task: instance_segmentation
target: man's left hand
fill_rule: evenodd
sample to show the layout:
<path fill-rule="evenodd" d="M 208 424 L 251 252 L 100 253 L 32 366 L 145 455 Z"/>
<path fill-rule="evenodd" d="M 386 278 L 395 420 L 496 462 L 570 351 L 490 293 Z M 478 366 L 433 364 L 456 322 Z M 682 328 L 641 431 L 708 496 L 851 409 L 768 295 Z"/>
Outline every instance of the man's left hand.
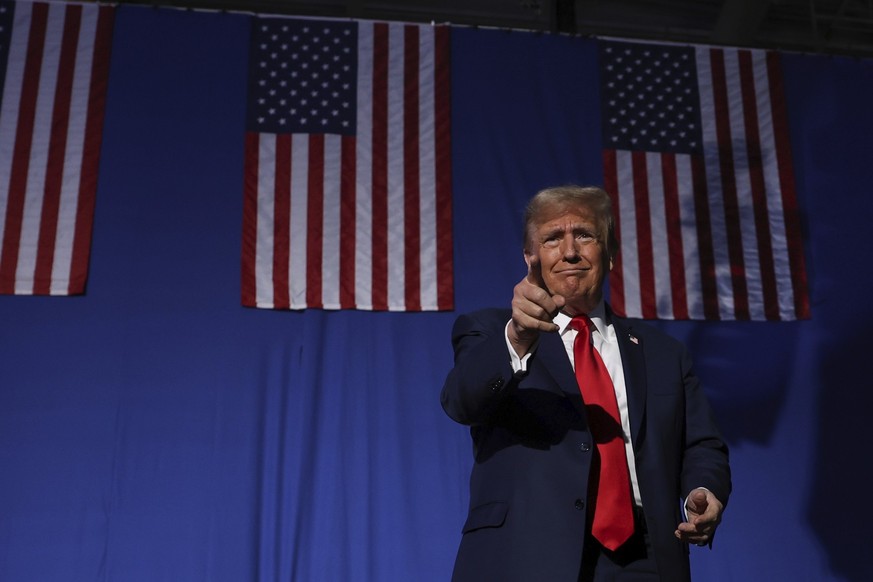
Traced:
<path fill-rule="evenodd" d="M 680 540 L 700 546 L 704 546 L 711 542 L 716 528 L 720 522 L 724 506 L 711 492 L 703 488 L 699 488 L 692 491 L 687 498 L 685 505 L 687 521 L 679 524 L 674 534 Z"/>

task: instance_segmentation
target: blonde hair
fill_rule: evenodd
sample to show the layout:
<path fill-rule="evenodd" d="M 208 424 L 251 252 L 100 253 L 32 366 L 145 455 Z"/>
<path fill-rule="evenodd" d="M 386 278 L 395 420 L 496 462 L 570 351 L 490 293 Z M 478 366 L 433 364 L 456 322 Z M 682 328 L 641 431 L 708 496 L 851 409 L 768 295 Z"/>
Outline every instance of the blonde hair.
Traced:
<path fill-rule="evenodd" d="M 600 187 L 568 185 L 547 188 L 538 192 L 528 203 L 524 215 L 524 250 L 531 251 L 532 233 L 540 224 L 541 216 L 547 208 L 562 207 L 584 207 L 594 212 L 598 228 L 597 235 L 601 243 L 605 245 L 609 257 L 614 257 L 618 251 L 618 242 L 615 232 L 615 222 L 612 210 L 612 202 L 608 193 Z"/>

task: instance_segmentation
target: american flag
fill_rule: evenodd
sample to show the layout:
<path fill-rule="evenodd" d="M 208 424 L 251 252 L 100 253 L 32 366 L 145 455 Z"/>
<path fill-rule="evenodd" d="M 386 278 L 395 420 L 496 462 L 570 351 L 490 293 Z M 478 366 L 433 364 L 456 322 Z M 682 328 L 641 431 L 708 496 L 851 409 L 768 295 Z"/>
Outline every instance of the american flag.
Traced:
<path fill-rule="evenodd" d="M 254 18 L 251 43 L 246 136 L 242 273 L 242 303 L 248 306 L 283 309 L 311 308 L 416 311 L 451 309 L 453 305 L 449 107 L 449 31 L 447 27 L 384 23 L 270 18 Z"/>
<path fill-rule="evenodd" d="M 809 304 L 779 57 L 776 53 L 754 50 L 610 42 L 601 43 L 601 73 L 605 187 L 614 197 L 621 247 L 610 281 L 612 307 L 621 314 L 652 319 L 789 320 L 809 318 Z"/>
<path fill-rule="evenodd" d="M 0 177 L 0 294 L 72 295 L 85 292 L 90 243 L 114 9 L 109 6 L 0 2 Z"/>

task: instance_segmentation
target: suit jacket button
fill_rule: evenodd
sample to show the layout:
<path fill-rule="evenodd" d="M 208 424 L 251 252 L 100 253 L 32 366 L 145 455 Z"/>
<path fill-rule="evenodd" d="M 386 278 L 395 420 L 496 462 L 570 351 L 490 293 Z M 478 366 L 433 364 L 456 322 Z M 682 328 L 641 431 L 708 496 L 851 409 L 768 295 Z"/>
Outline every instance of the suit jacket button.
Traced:
<path fill-rule="evenodd" d="M 585 442 L 584 442 L 580 444 L 580 450 L 583 452 L 588 452 L 590 449 L 590 447 L 589 443 Z"/>
<path fill-rule="evenodd" d="M 576 499 L 575 504 L 575 508 L 578 510 L 582 510 L 584 507 L 584 501 L 580 499 Z"/>
<path fill-rule="evenodd" d="M 499 377 L 497 377 L 492 380 L 489 386 L 493 390 L 491 391 L 496 391 L 498 390 L 503 386 L 504 382 L 503 378 Z"/>

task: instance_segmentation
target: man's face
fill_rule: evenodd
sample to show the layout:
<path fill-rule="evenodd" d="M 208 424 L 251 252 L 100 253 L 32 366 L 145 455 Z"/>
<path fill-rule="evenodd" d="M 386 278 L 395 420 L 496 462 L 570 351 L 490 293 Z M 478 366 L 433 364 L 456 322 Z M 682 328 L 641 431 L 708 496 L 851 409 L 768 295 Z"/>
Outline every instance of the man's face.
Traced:
<path fill-rule="evenodd" d="M 554 205 L 545 208 L 534 225 L 525 253 L 525 260 L 533 276 L 551 295 L 562 295 L 566 300 L 564 311 L 571 315 L 590 312 L 602 298 L 602 288 L 607 274 L 613 266 L 604 244 L 605 233 L 600 233 L 594 212 L 583 206 Z"/>

